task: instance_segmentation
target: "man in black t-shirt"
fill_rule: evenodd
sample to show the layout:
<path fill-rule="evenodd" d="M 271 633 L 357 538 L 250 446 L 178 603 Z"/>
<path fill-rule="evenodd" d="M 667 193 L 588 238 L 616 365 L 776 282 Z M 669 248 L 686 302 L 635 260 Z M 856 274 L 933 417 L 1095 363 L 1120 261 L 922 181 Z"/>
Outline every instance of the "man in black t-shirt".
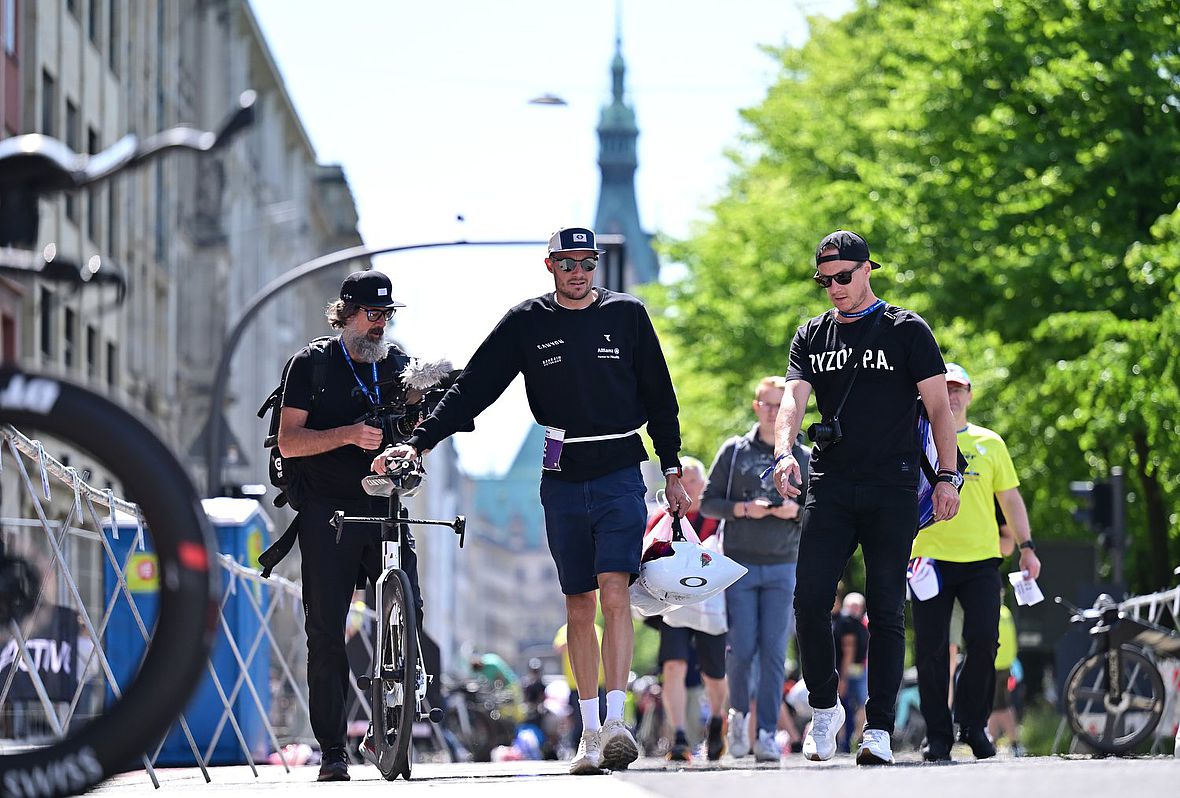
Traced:
<path fill-rule="evenodd" d="M 892 764 L 890 740 L 905 651 L 904 607 L 907 563 L 918 520 L 917 488 L 920 452 L 916 426 L 917 402 L 920 395 L 932 424 L 940 463 L 956 463 L 956 441 L 941 352 L 926 322 L 912 311 L 885 304 L 874 295 L 870 285 L 871 260 L 867 243 L 853 232 L 837 231 L 824 238 L 816 249 L 816 282 L 825 290 L 834 308 L 800 326 L 791 344 L 786 390 L 777 421 L 775 483 L 783 497 L 799 496 L 799 468 L 791 452 L 812 389 L 824 424 L 843 435 L 821 437 L 813 451 L 802 529 L 794 605 L 802 668 L 815 714 L 802 751 L 809 760 L 827 760 L 836 752 L 836 735 L 847 714 L 838 701 L 831 611 L 838 581 L 858 543 L 864 555 L 871 658 L 865 728 L 857 755 L 857 764 Z M 940 470 L 933 494 L 934 518 L 948 519 L 957 513 L 961 473 Z M 842 409 L 840 403 L 852 375 L 856 376 Z"/>
<path fill-rule="evenodd" d="M 523 374 L 530 407 L 536 420 L 547 427 L 540 491 L 548 541 L 566 597 L 570 659 L 579 695 L 583 733 L 569 770 L 574 774 L 594 774 L 626 767 L 639 756 L 635 740 L 623 721 L 624 693 L 634 647 L 628 584 L 639 573 L 646 516 L 645 487 L 638 463 L 648 458 L 639 434 L 645 423 L 666 478 L 668 503 L 675 512 L 686 511 L 691 501 L 680 482 L 678 404 L 660 344 L 643 304 L 632 296 L 593 286 L 592 274 L 603 251 L 596 248 L 593 230 L 570 226 L 552 234 L 545 263 L 554 280 L 555 292 L 525 301 L 510 310 L 483 342 L 441 402 L 404 445 L 387 451 L 373 461 L 374 471 L 383 472 L 387 457 L 415 457 L 468 424 L 502 394 L 518 373 Z M 600 722 L 597 697 L 599 645 L 594 622 L 600 595 L 604 621 L 601 657 L 606 689 L 606 719 Z"/>
<path fill-rule="evenodd" d="M 384 516 L 387 500 L 370 498 L 361 487 L 361 479 L 369 473 L 372 455 L 384 445 L 382 429 L 357 421 L 375 405 L 405 396 L 398 376 L 409 361 L 405 353 L 385 340 L 386 324 L 402 304 L 392 300 L 389 277 L 375 270 L 351 273 L 342 283 L 340 297 L 327 307 L 328 324 L 341 332 L 320 355 L 307 346 L 293 358 L 285 383 L 277 442 L 284 458 L 297 458 L 302 497 L 297 518 L 308 651 L 309 721 L 323 753 L 319 781 L 349 780 L 346 744 L 346 697 L 350 686 L 344 627 L 354 590 L 366 577 L 374 582 L 381 574 L 379 530 L 376 525 L 346 525 L 339 538 L 329 522 L 336 509 L 352 516 Z M 402 549 L 402 567 L 410 577 L 421 625 L 421 602 L 413 540 L 408 535 Z M 322 358 L 322 378 L 315 378 L 316 358 Z"/>

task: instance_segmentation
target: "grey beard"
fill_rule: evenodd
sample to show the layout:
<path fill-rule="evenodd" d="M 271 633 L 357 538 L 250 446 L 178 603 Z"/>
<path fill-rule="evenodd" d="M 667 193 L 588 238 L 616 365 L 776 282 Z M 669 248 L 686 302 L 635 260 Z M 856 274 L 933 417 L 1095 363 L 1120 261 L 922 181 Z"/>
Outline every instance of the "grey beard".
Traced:
<path fill-rule="evenodd" d="M 344 332 L 344 342 L 351 352 L 355 352 L 355 358 L 358 362 L 367 363 L 378 363 L 386 357 L 389 345 L 384 336 L 379 341 L 373 342 L 363 334 L 356 334 Z"/>

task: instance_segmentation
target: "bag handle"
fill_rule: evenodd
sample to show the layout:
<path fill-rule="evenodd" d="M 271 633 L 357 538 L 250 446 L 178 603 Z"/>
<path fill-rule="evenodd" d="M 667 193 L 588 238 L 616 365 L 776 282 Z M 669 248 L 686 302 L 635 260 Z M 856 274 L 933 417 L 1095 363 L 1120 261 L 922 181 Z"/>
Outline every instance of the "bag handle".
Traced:
<path fill-rule="evenodd" d="M 672 530 L 672 542 L 685 542 L 687 539 L 683 532 L 681 524 L 681 515 L 678 513 L 670 511 L 672 518 L 671 526 Z"/>

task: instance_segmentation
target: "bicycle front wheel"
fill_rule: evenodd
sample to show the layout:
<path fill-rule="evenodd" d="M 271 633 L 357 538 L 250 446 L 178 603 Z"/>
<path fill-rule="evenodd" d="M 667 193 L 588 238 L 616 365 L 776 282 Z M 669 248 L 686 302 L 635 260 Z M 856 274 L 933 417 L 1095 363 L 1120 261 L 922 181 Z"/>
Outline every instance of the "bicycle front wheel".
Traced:
<path fill-rule="evenodd" d="M 210 527 L 188 475 L 163 442 L 129 412 L 81 386 L 8 367 L 0 368 L 0 513 L 4 548 L 0 554 L 0 748 L 0 795 L 62 796 L 82 792 L 112 774 L 142 764 L 180 714 L 205 665 L 217 617 L 210 564 Z"/>
<path fill-rule="evenodd" d="M 376 744 L 378 769 L 386 780 L 394 780 L 399 775 L 409 781 L 411 772 L 411 750 L 413 727 L 417 712 L 416 689 L 419 657 L 417 624 L 409 578 L 403 570 L 392 570 L 384 578 L 378 628 L 379 639 L 379 661 L 371 687 L 373 733 Z"/>
<path fill-rule="evenodd" d="M 1106 651 L 1092 654 L 1077 663 L 1069 674 L 1066 685 L 1066 711 L 1072 731 L 1085 743 L 1101 753 L 1120 754 L 1131 752 L 1150 737 L 1160 721 L 1165 699 L 1163 680 L 1157 668 L 1138 648 L 1124 644 L 1115 653 L 1122 694 L 1116 700 L 1109 673 Z"/>

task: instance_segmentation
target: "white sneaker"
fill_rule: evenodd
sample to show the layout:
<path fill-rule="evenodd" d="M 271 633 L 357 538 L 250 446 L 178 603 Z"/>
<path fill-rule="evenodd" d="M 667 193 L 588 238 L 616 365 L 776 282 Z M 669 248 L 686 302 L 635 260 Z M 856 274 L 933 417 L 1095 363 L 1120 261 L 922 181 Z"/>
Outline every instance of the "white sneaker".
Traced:
<path fill-rule="evenodd" d="M 602 753 L 599 730 L 583 730 L 576 754 L 570 763 L 570 775 L 596 775 L 602 773 Z"/>
<path fill-rule="evenodd" d="M 754 756 L 756 761 L 761 762 L 775 762 L 779 761 L 781 755 L 780 750 L 773 734 L 766 730 L 760 730 L 754 745 Z"/>
<path fill-rule="evenodd" d="M 802 752 L 805 758 L 814 761 L 825 761 L 831 759 L 836 751 L 836 737 L 845 724 L 846 714 L 842 705 L 838 703 L 833 707 L 827 709 L 813 708 L 813 716 L 811 726 L 803 743 Z"/>
<path fill-rule="evenodd" d="M 600 735 L 600 742 L 602 754 L 602 765 L 612 771 L 625 769 L 638 758 L 638 748 L 634 737 L 622 719 L 607 720 L 602 728 Z"/>
<path fill-rule="evenodd" d="M 889 733 L 883 730 L 865 728 L 856 757 L 856 765 L 886 765 L 895 763 L 891 748 L 891 742 Z"/>
<path fill-rule="evenodd" d="M 736 758 L 742 758 L 750 753 L 750 745 L 746 715 L 731 708 L 728 713 L 728 720 L 727 739 L 729 754 Z"/>

